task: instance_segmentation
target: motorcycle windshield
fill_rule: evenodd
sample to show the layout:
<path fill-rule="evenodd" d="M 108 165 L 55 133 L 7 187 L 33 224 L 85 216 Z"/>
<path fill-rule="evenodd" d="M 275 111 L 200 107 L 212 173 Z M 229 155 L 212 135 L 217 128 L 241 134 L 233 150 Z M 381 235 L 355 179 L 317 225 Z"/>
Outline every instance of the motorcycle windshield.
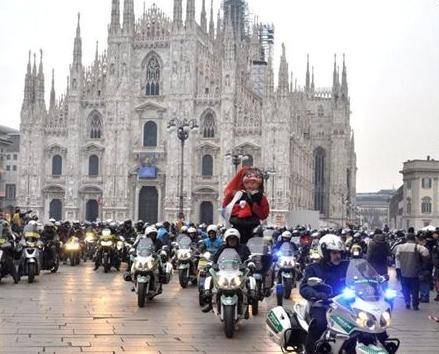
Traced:
<path fill-rule="evenodd" d="M 190 249 L 191 247 L 192 242 L 191 238 L 185 235 L 181 235 L 177 238 L 177 242 L 178 244 L 180 249 Z"/>
<path fill-rule="evenodd" d="M 222 252 L 218 260 L 218 264 L 220 271 L 235 271 L 239 270 L 241 264 L 241 260 L 239 255 L 235 249 L 231 248 L 227 248 L 222 251 Z"/>
<path fill-rule="evenodd" d="M 146 257 L 151 256 L 154 252 L 154 245 L 152 240 L 148 238 L 142 238 L 139 242 L 137 246 L 137 255 L 141 257 Z"/>
<path fill-rule="evenodd" d="M 266 255 L 268 252 L 268 247 L 265 242 L 263 238 L 257 237 L 253 237 L 247 242 L 247 246 L 249 249 L 251 254 L 254 255 Z"/>
<path fill-rule="evenodd" d="M 23 235 L 24 233 L 25 238 L 39 238 L 40 236 L 38 232 L 37 231 L 37 226 L 35 225 L 29 224 L 25 226 L 23 230 Z"/>
<path fill-rule="evenodd" d="M 284 242 L 281 246 L 279 250 L 279 254 L 282 256 L 286 257 L 290 257 L 294 256 L 294 248 L 292 244 L 288 242 Z"/>
<path fill-rule="evenodd" d="M 354 290 L 356 295 L 357 296 L 366 301 L 379 301 L 382 296 L 382 289 L 379 280 L 380 276 L 372 266 L 364 259 L 351 259 L 348 268 L 346 276 L 346 286 Z"/>

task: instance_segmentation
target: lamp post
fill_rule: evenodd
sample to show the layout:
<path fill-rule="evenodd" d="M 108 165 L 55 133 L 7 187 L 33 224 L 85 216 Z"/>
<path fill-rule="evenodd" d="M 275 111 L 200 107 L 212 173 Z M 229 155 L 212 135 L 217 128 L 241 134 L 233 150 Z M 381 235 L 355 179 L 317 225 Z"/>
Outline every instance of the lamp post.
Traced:
<path fill-rule="evenodd" d="M 180 141 L 181 145 L 180 166 L 179 192 L 179 207 L 178 218 L 182 220 L 184 219 L 184 214 L 183 210 L 184 206 L 183 185 L 184 161 L 184 148 L 185 142 L 189 137 L 190 131 L 198 131 L 198 125 L 194 119 L 191 120 L 174 118 L 169 123 L 167 129 L 169 133 L 174 133 L 172 132 L 177 131 L 177 137 Z"/>
<path fill-rule="evenodd" d="M 269 180 L 270 176 L 273 176 L 272 180 L 271 197 L 271 204 L 275 203 L 274 202 L 274 176 L 276 175 L 276 171 L 274 169 L 270 169 L 268 170 L 263 170 L 262 173 L 264 181 L 264 184 Z"/>
<path fill-rule="evenodd" d="M 231 160 L 235 168 L 235 173 L 237 172 L 238 168 L 239 165 L 244 161 L 248 160 L 249 158 L 250 157 L 241 153 L 230 152 L 232 153 L 228 153 L 225 155 L 226 159 Z"/>

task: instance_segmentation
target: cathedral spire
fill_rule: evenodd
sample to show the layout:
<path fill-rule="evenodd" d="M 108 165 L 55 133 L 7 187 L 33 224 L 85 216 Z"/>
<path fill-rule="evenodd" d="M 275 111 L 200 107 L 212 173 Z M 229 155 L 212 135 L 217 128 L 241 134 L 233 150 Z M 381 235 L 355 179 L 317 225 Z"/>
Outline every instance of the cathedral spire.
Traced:
<path fill-rule="evenodd" d="M 55 92 L 54 75 L 54 69 L 52 69 L 52 78 L 51 87 L 50 98 L 50 102 L 49 111 L 53 111 L 55 108 Z"/>
<path fill-rule="evenodd" d="M 221 31 L 221 17 L 220 10 L 218 10 L 217 17 L 217 29 L 216 33 L 217 39 L 220 38 L 222 32 Z"/>
<path fill-rule="evenodd" d="M 124 33 L 129 34 L 133 32 L 135 22 L 134 5 L 133 0 L 124 0 L 123 24 L 123 29 Z"/>
<path fill-rule="evenodd" d="M 44 103 L 45 97 L 45 82 L 43 68 L 43 52 L 41 48 L 40 51 L 40 60 L 37 78 L 36 81 L 35 94 L 36 98 L 40 103 Z"/>
<path fill-rule="evenodd" d="M 339 90 L 339 78 L 337 68 L 337 61 L 336 54 L 334 54 L 334 63 L 333 74 L 333 78 L 332 95 L 334 99 L 338 98 Z"/>
<path fill-rule="evenodd" d="M 210 18 L 209 25 L 209 34 L 212 39 L 214 39 L 215 33 L 214 15 L 214 13 L 213 0 L 211 0 Z"/>
<path fill-rule="evenodd" d="M 311 92 L 314 93 L 315 89 L 314 74 L 314 66 L 312 66 L 312 72 L 311 87 Z"/>
<path fill-rule="evenodd" d="M 309 54 L 307 54 L 307 63 L 306 78 L 305 91 L 308 93 L 310 90 L 310 78 L 309 61 Z"/>
<path fill-rule="evenodd" d="M 343 61 L 342 76 L 341 89 L 341 93 L 342 97 L 347 98 L 348 98 L 348 90 L 347 75 L 347 71 L 345 63 L 345 54 L 343 54 Z"/>
<path fill-rule="evenodd" d="M 182 25 L 182 0 L 174 0 L 173 21 L 174 23 L 177 27 L 181 27 Z"/>
<path fill-rule="evenodd" d="M 120 29 L 120 4 L 119 0 L 112 0 L 111 20 L 111 22 L 109 30 L 110 33 L 118 33 Z"/>
<path fill-rule="evenodd" d="M 235 49 L 236 51 L 235 44 L 235 34 L 233 28 L 231 14 L 225 18 L 224 31 L 224 45 L 225 55 L 226 59 L 230 60 L 234 60 L 235 58 Z"/>
<path fill-rule="evenodd" d="M 188 28 L 193 26 L 195 22 L 195 0 L 187 0 L 186 9 L 186 27 Z"/>
<path fill-rule="evenodd" d="M 280 61 L 278 82 L 278 91 L 280 94 L 284 94 L 288 93 L 289 85 L 289 74 L 288 65 L 286 57 L 286 50 L 285 45 L 286 44 L 282 43 L 282 53 Z"/>
<path fill-rule="evenodd" d="M 202 0 L 202 7 L 201 12 L 200 23 L 201 29 L 205 32 L 207 32 L 207 16 L 206 9 L 205 0 Z"/>
<path fill-rule="evenodd" d="M 99 59 L 99 53 L 98 49 L 99 49 L 98 45 L 98 41 L 96 41 L 96 45 L 95 56 L 95 64 L 97 64 Z"/>
<path fill-rule="evenodd" d="M 74 40 L 73 62 L 73 68 L 77 70 L 82 66 L 82 41 L 80 31 L 80 13 L 78 13 L 78 20 L 76 32 L 76 36 Z"/>
<path fill-rule="evenodd" d="M 32 85 L 33 82 L 31 64 L 31 52 L 30 50 L 28 56 L 27 71 L 25 77 L 24 94 L 22 107 L 28 106 L 31 103 L 32 99 L 32 94 L 33 90 Z"/>

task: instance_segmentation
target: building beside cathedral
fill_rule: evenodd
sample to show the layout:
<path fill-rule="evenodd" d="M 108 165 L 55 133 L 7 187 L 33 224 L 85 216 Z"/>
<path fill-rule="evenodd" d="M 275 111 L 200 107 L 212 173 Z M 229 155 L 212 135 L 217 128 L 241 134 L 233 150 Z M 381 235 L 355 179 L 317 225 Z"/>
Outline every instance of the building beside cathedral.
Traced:
<path fill-rule="evenodd" d="M 195 0 L 187 0 L 184 19 L 182 0 L 174 0 L 173 18 L 169 17 L 155 5 L 145 10 L 136 19 L 133 0 L 124 0 L 121 14 L 119 0 L 112 0 L 107 49 L 100 53 L 96 47 L 96 57 L 88 67 L 82 61 L 82 41 L 79 15 L 69 76 L 65 92 L 58 98 L 55 93 L 53 72 L 49 106 L 45 104 L 45 79 L 42 54 L 39 60 L 29 55 L 21 113 L 19 178 L 17 190 L 18 205 L 38 212 L 44 220 L 50 216 L 59 219 L 141 219 L 145 221 L 175 220 L 179 211 L 180 140 L 166 129 L 172 119 L 195 119 L 199 126 L 199 132 L 191 132 L 185 146 L 183 197 L 185 219 L 197 222 L 221 222 L 219 214 L 224 186 L 234 173 L 234 167 L 225 155 L 240 153 L 250 157 L 244 162 L 273 172 L 265 187 L 272 210 L 269 222 L 282 224 L 292 210 L 320 210 L 323 223 L 339 223 L 348 216 L 355 197 L 356 159 L 353 134 L 350 123 L 350 103 L 344 57 L 341 70 L 334 61 L 332 89 L 318 89 L 308 62 L 304 88 L 298 88 L 290 72 L 283 45 L 277 84 L 275 85 L 272 52 L 274 31 L 270 26 L 246 21 L 245 0 L 225 0 L 216 20 L 211 6 L 209 15 L 203 0 L 200 21 L 196 21 Z"/>

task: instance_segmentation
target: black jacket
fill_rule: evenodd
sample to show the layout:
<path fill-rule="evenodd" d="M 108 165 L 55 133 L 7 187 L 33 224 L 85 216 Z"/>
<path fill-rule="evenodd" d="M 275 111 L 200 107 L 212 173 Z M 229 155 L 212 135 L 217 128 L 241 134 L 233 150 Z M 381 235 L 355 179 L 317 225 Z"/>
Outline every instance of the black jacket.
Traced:
<path fill-rule="evenodd" d="M 325 299 L 329 297 L 335 296 L 341 293 L 345 286 L 345 280 L 349 261 L 343 261 L 338 265 L 333 265 L 322 261 L 308 265 L 305 270 L 305 274 L 300 287 L 300 295 L 308 301 L 315 301 Z M 307 284 L 308 278 L 316 277 L 322 279 L 325 284 L 332 287 L 332 294 L 329 294 L 327 290 L 322 286 L 312 287 Z"/>
<path fill-rule="evenodd" d="M 387 259 L 389 255 L 390 257 L 391 252 L 390 247 L 385 240 L 385 234 L 377 234 L 369 243 L 367 251 L 367 260 L 372 266 L 380 275 L 384 275 L 388 273 L 387 266 Z"/>
<path fill-rule="evenodd" d="M 249 249 L 246 245 L 240 244 L 235 248 L 240 257 L 242 262 L 244 262 L 249 258 L 250 254 L 251 254 Z M 225 244 L 223 244 L 218 250 L 214 256 L 213 261 L 214 264 L 217 264 L 220 256 L 224 249 L 233 248 L 231 247 L 230 247 Z"/>

